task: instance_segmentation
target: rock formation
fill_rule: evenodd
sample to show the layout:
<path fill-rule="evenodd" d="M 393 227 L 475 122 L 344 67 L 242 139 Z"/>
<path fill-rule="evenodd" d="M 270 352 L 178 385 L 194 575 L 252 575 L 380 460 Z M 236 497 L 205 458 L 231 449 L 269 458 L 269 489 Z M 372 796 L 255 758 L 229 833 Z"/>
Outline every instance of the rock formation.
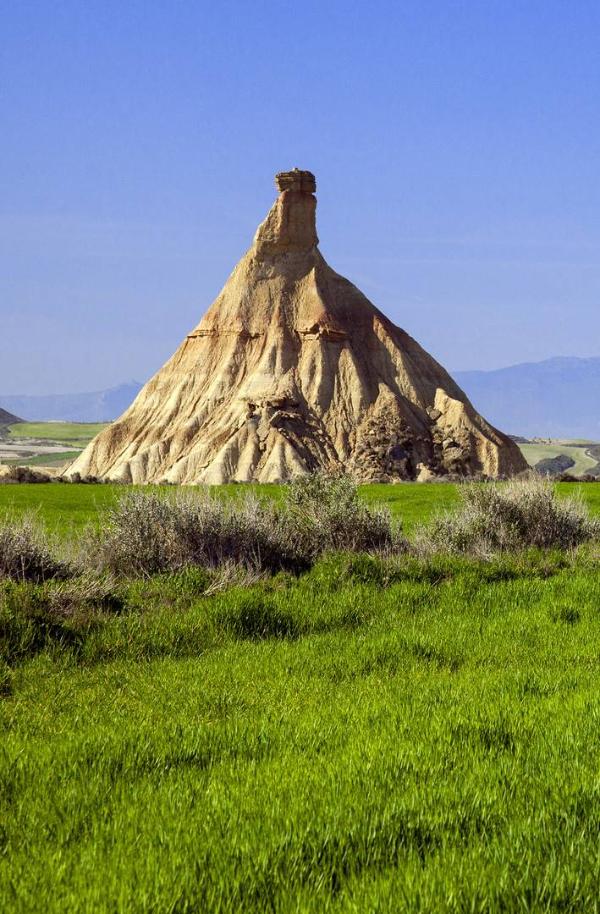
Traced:
<path fill-rule="evenodd" d="M 23 420 L 5 410 L 0 407 L 0 425 L 10 425 L 23 422 Z"/>
<path fill-rule="evenodd" d="M 329 268 L 317 247 L 315 177 L 309 172 L 296 169 L 276 175 L 279 197 L 256 233 L 252 247 L 237 265 L 215 302 L 168 362 L 143 389 L 123 416 L 100 434 L 66 472 L 131 482 L 216 483 L 239 481 L 275 482 L 318 469 L 348 472 L 361 481 L 395 481 L 451 474 L 501 476 L 527 468 L 517 445 L 482 419 L 447 372 L 405 332 L 392 324 L 355 286 Z"/>

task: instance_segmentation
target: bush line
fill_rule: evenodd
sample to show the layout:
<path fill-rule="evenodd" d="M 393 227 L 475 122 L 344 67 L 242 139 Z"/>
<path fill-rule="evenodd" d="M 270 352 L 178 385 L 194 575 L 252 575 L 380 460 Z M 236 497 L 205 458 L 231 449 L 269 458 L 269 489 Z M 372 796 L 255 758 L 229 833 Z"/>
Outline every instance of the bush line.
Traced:
<path fill-rule="evenodd" d="M 534 475 L 505 483 L 468 483 L 460 486 L 461 506 L 435 518 L 431 523 L 418 529 L 411 543 L 404 537 L 400 521 L 393 521 L 386 509 L 372 509 L 360 500 L 357 487 L 348 478 L 329 478 L 319 474 L 298 479 L 285 486 L 282 505 L 253 496 L 223 499 L 209 491 L 178 490 L 170 493 L 127 490 L 103 516 L 99 530 L 89 526 L 77 542 L 65 548 L 52 539 L 34 516 L 10 516 L 0 523 L 0 578 L 36 583 L 73 578 L 92 573 L 123 578 L 147 577 L 194 567 L 230 569 L 238 565 L 255 574 L 286 571 L 298 574 L 310 569 L 319 557 L 331 551 L 390 555 L 470 555 L 485 559 L 508 552 L 514 553 L 531 548 L 571 550 L 599 536 L 600 522 L 590 517 L 584 503 L 577 498 L 557 499 L 551 484 Z"/>

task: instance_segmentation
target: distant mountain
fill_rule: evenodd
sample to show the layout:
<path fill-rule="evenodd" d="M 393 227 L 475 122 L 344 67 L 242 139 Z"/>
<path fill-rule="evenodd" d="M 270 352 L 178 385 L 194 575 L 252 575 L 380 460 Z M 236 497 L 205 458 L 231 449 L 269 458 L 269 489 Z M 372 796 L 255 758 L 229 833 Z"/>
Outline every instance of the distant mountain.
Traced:
<path fill-rule="evenodd" d="M 600 441 L 600 358 L 558 357 L 535 363 L 524 363 L 492 371 L 458 371 L 452 375 L 482 415 L 504 432 L 528 437 L 579 438 Z M 0 425 L 18 421 L 13 413 L 32 421 L 58 420 L 80 422 L 108 422 L 118 418 L 133 401 L 142 387 L 140 383 L 132 381 L 107 390 L 89 393 L 34 396 L 0 396 Z"/>
<path fill-rule="evenodd" d="M 24 421 L 15 416 L 1 408 L 0 409 L 0 425 L 10 425 Z"/>
<path fill-rule="evenodd" d="M 29 421 L 49 421 L 54 420 L 80 422 L 109 422 L 119 417 L 131 403 L 141 388 L 141 383 L 132 381 L 107 390 L 87 393 L 32 396 L 22 395 L 4 396 L 0 395 L 0 402 L 9 409 L 25 417 Z"/>
<path fill-rule="evenodd" d="M 519 435 L 558 438 L 582 438 L 600 441 L 600 358 L 557 357 L 536 363 L 524 363 L 493 371 L 456 371 L 453 376 L 472 401 L 476 409 L 495 425 L 505 432 Z"/>

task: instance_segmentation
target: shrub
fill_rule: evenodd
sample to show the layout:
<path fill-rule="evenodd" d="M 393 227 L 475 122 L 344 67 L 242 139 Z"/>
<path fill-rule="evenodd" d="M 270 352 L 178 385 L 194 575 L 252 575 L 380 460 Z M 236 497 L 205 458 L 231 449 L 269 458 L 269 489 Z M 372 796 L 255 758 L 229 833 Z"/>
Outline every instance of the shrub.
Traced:
<path fill-rule="evenodd" d="M 43 527 L 31 515 L 20 518 L 12 517 L 0 522 L 0 577 L 23 581 L 40 582 L 54 578 L 64 578 L 68 576 L 68 569 L 65 563 L 58 559 Z"/>
<path fill-rule="evenodd" d="M 287 508 L 295 524 L 298 536 L 304 544 L 304 549 L 314 557 L 328 551 L 378 551 L 396 549 L 404 549 L 406 545 L 400 534 L 399 528 L 392 527 L 389 512 L 385 509 L 372 509 L 359 499 L 357 486 L 347 477 L 332 478 L 319 473 L 294 479 L 286 488 L 286 498 Z"/>
<path fill-rule="evenodd" d="M 417 544 L 424 552 L 443 551 L 484 556 L 498 552 L 519 550 L 527 547 L 570 549 L 592 538 L 600 529 L 598 522 L 589 518 L 586 508 L 578 498 L 558 499 L 551 483 L 531 474 L 506 483 L 466 484 L 460 488 L 462 507 L 439 517 L 427 528 L 421 530 L 417 538 Z"/>
<path fill-rule="evenodd" d="M 312 476 L 290 484 L 286 489 L 283 506 L 251 496 L 241 499 L 222 499 L 206 491 L 179 491 L 171 493 L 128 491 L 110 511 L 99 533 L 90 532 L 82 552 L 84 565 L 122 575 L 148 576 L 168 571 L 176 571 L 190 565 L 221 567 L 237 563 L 253 569 L 276 572 L 282 570 L 298 572 L 307 569 L 321 553 L 333 550 L 388 550 L 401 543 L 386 511 L 371 510 L 359 500 L 356 487 L 349 480 Z"/>
<path fill-rule="evenodd" d="M 126 604 L 125 595 L 117 589 L 113 580 L 100 578 L 84 574 L 75 580 L 61 581 L 38 589 L 38 604 L 48 616 L 55 620 L 69 620 L 85 625 L 89 620 L 94 621 L 101 615 L 109 614 L 114 615 L 124 611 Z"/>
<path fill-rule="evenodd" d="M 176 571 L 190 565 L 216 567 L 235 562 L 255 568 L 300 570 L 308 565 L 308 558 L 302 552 L 298 537 L 286 526 L 284 514 L 271 504 L 252 497 L 239 501 L 219 498 L 206 492 L 179 491 L 168 495 L 134 491 L 126 493 L 110 512 L 99 534 L 89 534 L 85 560 L 95 568 L 108 570 L 117 574 L 147 576 L 168 571 Z"/>

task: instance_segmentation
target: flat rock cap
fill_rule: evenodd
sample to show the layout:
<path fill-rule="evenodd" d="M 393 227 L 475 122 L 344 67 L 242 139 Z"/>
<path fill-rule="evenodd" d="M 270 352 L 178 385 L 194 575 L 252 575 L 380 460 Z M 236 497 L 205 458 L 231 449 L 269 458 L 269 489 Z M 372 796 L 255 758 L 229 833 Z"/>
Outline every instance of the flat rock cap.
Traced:
<path fill-rule="evenodd" d="M 280 192 L 291 190 L 304 193 L 311 194 L 316 191 L 316 180 L 314 174 L 309 171 L 295 168 L 293 170 L 276 174 L 275 178 L 276 186 Z"/>

